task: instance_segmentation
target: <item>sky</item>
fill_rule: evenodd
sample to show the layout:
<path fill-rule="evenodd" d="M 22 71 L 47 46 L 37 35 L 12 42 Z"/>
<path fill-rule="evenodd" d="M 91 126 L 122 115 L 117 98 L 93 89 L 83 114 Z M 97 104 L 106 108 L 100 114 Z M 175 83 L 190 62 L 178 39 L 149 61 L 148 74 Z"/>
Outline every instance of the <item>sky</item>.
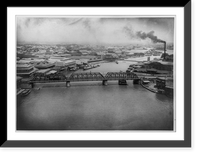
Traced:
<path fill-rule="evenodd" d="M 73 17 L 55 17 L 51 16 L 45 17 L 33 17 L 17 16 L 17 43 L 61 43 L 84 44 L 95 44 L 99 45 L 104 44 L 138 44 L 149 45 L 158 43 L 160 41 L 165 41 L 168 43 L 173 43 L 174 37 L 174 18 L 169 17 L 155 18 L 151 18 L 143 17 L 139 18 L 131 17 L 117 17 L 119 16 L 111 17 Z"/>

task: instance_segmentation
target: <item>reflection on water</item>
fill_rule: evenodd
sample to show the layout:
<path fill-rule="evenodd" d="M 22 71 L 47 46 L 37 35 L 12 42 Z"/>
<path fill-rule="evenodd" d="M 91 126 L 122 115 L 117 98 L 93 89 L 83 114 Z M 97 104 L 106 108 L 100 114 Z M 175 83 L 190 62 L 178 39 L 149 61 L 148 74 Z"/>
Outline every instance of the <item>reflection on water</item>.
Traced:
<path fill-rule="evenodd" d="M 29 95 L 20 99 L 17 105 L 17 129 L 20 130 L 114 130 L 173 130 L 173 100 L 163 95 L 157 95 L 143 88 L 139 85 L 133 85 L 132 81 L 128 81 L 128 86 L 119 86 L 117 81 L 109 81 L 107 86 L 102 86 L 100 82 L 72 83 L 70 88 L 63 87 L 43 88 L 40 90 L 33 89 Z M 104 72 L 113 68 L 116 70 L 124 70 L 129 64 L 120 62 L 122 63 L 116 64 L 114 63 L 104 64 L 94 70 Z M 115 66 L 120 64 L 123 64 L 118 68 Z"/>

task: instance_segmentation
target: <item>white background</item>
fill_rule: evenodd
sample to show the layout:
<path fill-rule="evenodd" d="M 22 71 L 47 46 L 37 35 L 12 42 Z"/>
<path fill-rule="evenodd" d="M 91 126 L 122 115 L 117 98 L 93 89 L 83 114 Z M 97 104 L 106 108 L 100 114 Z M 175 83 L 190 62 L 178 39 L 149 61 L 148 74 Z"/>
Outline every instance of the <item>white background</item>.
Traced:
<path fill-rule="evenodd" d="M 8 140 L 184 140 L 184 126 L 183 122 L 184 116 L 184 77 L 184 55 L 183 50 L 184 40 L 184 20 L 183 18 L 184 12 L 183 8 L 168 8 L 164 7 L 162 8 L 111 8 L 113 9 L 107 8 L 55 8 L 8 8 L 8 42 L 7 46 L 8 50 L 7 52 L 8 62 L 8 88 L 7 93 L 8 97 L 7 101 L 8 117 Z M 134 15 L 134 17 L 139 15 L 148 16 L 153 16 L 158 15 L 162 17 L 167 16 L 171 17 L 175 15 L 175 34 L 175 56 L 177 55 L 179 59 L 175 59 L 175 65 L 177 70 L 175 76 L 176 83 L 175 90 L 175 95 L 174 102 L 176 110 L 175 109 L 176 131 L 115 131 L 50 131 L 16 131 L 16 107 L 14 107 L 16 102 L 16 93 L 12 86 L 16 86 L 14 77 L 16 76 L 15 70 L 16 62 L 15 64 L 16 56 L 12 54 L 16 51 L 16 40 L 14 34 L 16 33 L 15 24 L 15 16 L 18 15 L 44 15 L 85 15 L 119 15 L 119 11 L 121 15 Z"/>

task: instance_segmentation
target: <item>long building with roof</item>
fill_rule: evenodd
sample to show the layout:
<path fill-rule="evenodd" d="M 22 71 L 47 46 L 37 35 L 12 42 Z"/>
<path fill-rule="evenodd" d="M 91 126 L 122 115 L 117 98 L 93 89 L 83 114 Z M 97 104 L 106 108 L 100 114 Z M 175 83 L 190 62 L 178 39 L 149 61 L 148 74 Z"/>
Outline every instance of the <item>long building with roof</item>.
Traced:
<path fill-rule="evenodd" d="M 24 77 L 30 77 L 36 70 L 32 65 L 26 64 L 17 64 L 17 76 Z"/>
<path fill-rule="evenodd" d="M 162 62 L 148 62 L 144 63 L 144 67 L 147 69 L 153 69 L 167 71 L 173 71 L 173 62 L 166 62 L 160 61 Z"/>

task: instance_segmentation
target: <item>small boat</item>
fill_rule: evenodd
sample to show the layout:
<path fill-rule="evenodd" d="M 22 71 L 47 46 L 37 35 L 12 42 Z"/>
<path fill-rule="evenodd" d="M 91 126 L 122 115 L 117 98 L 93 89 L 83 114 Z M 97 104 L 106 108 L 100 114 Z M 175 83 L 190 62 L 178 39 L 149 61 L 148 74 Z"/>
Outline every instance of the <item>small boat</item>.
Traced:
<path fill-rule="evenodd" d="M 151 82 L 148 80 L 143 78 L 142 80 L 141 78 L 142 84 L 149 84 Z"/>
<path fill-rule="evenodd" d="M 149 84 L 151 82 L 148 80 L 142 80 L 142 83 L 145 84 Z"/>
<path fill-rule="evenodd" d="M 21 93 L 26 89 L 20 89 L 17 91 L 17 95 L 21 95 Z"/>
<path fill-rule="evenodd" d="M 94 66 L 93 64 L 93 68 L 99 67 L 100 65 L 99 64 L 95 64 Z"/>
<path fill-rule="evenodd" d="M 83 68 L 83 70 L 87 70 L 93 68 L 93 65 L 89 64 L 86 64 Z"/>
<path fill-rule="evenodd" d="M 31 91 L 30 89 L 24 89 L 21 93 L 21 95 L 25 96 L 29 94 Z"/>
<path fill-rule="evenodd" d="M 116 62 L 117 65 L 118 63 L 118 61 L 114 61 Z"/>

